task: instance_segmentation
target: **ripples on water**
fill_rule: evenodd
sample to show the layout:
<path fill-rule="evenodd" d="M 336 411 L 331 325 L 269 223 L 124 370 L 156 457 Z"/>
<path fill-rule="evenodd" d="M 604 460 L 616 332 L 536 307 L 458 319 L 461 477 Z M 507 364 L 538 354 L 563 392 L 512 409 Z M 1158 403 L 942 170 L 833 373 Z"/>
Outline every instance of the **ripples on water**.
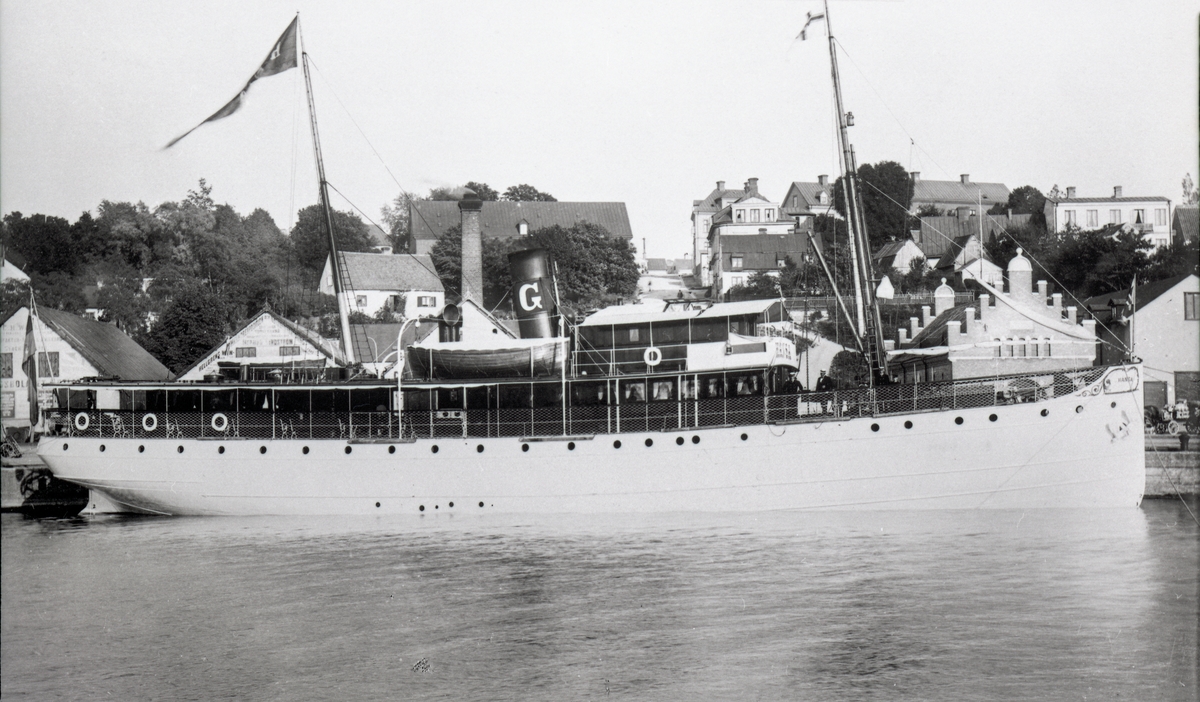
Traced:
<path fill-rule="evenodd" d="M 1140 510 L 643 516 L 501 518 L 471 515 L 379 519 L 89 518 L 59 522 L 3 515 L 2 693 L 5 699 L 610 699 L 1197 699 L 1197 528 L 1178 501 L 1147 501 Z"/>

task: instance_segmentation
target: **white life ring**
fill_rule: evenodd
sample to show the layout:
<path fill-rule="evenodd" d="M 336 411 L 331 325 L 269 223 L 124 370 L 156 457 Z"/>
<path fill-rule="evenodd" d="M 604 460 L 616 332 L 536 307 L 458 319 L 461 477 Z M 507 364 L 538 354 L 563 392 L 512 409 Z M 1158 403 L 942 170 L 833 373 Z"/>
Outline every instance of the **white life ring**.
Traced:
<path fill-rule="evenodd" d="M 651 346 L 645 349 L 644 354 L 644 361 L 647 366 L 652 368 L 658 365 L 662 360 L 662 352 L 656 347 Z"/>
<path fill-rule="evenodd" d="M 90 416 L 85 412 L 78 412 L 74 419 L 74 426 L 79 431 L 86 431 L 90 425 Z"/>
<path fill-rule="evenodd" d="M 152 413 L 149 413 L 143 416 L 142 425 L 143 429 L 147 432 L 154 432 L 158 424 L 156 415 Z"/>
<path fill-rule="evenodd" d="M 210 423 L 213 430 L 220 432 L 225 432 L 228 428 L 228 418 L 222 413 L 217 413 L 212 416 Z"/>

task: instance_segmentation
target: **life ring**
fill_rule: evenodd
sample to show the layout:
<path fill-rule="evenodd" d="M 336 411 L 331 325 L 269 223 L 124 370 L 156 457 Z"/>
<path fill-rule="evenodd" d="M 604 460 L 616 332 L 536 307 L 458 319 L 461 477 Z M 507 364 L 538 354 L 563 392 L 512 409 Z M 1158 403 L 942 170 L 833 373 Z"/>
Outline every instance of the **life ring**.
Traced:
<path fill-rule="evenodd" d="M 213 430 L 220 432 L 225 432 L 228 428 L 228 418 L 222 413 L 217 413 L 212 416 L 210 423 Z"/>
<path fill-rule="evenodd" d="M 662 359 L 662 352 L 656 347 L 651 346 L 651 347 L 646 348 L 643 355 L 645 364 L 652 368 L 658 365 Z"/>
<path fill-rule="evenodd" d="M 156 415 L 152 413 L 149 413 L 143 416 L 142 425 L 143 429 L 147 432 L 152 432 L 156 430 L 158 424 Z"/>
<path fill-rule="evenodd" d="M 90 425 L 90 416 L 85 412 L 78 412 L 74 419 L 74 426 L 79 431 L 86 431 Z"/>

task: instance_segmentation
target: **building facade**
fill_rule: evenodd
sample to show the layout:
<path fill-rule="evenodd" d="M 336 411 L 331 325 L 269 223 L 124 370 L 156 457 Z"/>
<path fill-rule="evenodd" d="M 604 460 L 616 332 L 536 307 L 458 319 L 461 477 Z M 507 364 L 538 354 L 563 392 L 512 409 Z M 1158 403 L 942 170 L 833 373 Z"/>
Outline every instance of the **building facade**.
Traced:
<path fill-rule="evenodd" d="M 789 257 L 796 261 L 802 260 L 811 251 L 806 231 L 811 230 L 811 218 L 799 224 L 782 216 L 779 203 L 770 200 L 759 193 L 757 179 L 753 178 L 748 181 L 743 195 L 725 205 L 713 215 L 708 234 L 710 285 L 714 299 L 718 298 L 731 288 L 747 283 L 751 275 L 759 271 L 777 276 Z"/>
<path fill-rule="evenodd" d="M 923 180 L 919 172 L 914 171 L 909 174 L 913 184 L 913 195 L 910 208 L 911 213 L 915 214 L 924 207 L 933 207 L 948 213 L 953 213 L 964 206 L 976 215 L 980 214 L 980 205 L 984 213 L 997 204 L 1005 205 L 1008 201 L 1010 192 L 1006 185 L 999 183 L 972 182 L 968 174 L 962 174 L 958 181 Z"/>
<path fill-rule="evenodd" d="M 1170 245 L 1172 238 L 1170 227 L 1171 202 L 1168 198 L 1159 196 L 1124 196 L 1123 186 L 1114 186 L 1113 197 L 1076 197 L 1076 190 L 1074 186 L 1066 188 L 1066 196 L 1057 198 L 1047 197 L 1044 210 L 1048 232 L 1062 232 L 1073 229 L 1092 230 L 1111 225 L 1127 225 L 1137 232 L 1157 250 Z"/>
<path fill-rule="evenodd" d="M 224 341 L 179 375 L 177 380 L 202 380 L 207 376 L 222 376 L 230 379 L 267 380 L 273 377 L 272 373 L 297 379 L 311 379 L 319 376 L 325 368 L 344 366 L 336 340 L 326 340 L 318 334 L 268 310 L 264 310 L 247 321 Z"/>
<path fill-rule="evenodd" d="M 385 307 L 407 318 L 438 315 L 445 303 L 445 290 L 429 255 L 358 253 L 349 252 L 340 254 L 351 289 L 342 292 L 348 309 L 372 316 Z M 319 292 L 332 295 L 334 291 L 331 267 L 328 257 L 320 279 Z"/>

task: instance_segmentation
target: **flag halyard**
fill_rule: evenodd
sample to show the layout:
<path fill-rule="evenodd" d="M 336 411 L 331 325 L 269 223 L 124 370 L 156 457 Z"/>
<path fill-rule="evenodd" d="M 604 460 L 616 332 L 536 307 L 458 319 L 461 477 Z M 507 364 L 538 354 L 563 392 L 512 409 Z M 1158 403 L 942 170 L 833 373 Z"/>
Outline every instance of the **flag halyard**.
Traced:
<path fill-rule="evenodd" d="M 163 149 L 169 148 L 205 124 L 230 116 L 240 108 L 245 97 L 252 84 L 258 79 L 275 75 L 298 66 L 298 15 L 289 25 L 273 46 L 266 58 L 237 95 L 219 110 L 196 126 L 169 142 Z"/>

